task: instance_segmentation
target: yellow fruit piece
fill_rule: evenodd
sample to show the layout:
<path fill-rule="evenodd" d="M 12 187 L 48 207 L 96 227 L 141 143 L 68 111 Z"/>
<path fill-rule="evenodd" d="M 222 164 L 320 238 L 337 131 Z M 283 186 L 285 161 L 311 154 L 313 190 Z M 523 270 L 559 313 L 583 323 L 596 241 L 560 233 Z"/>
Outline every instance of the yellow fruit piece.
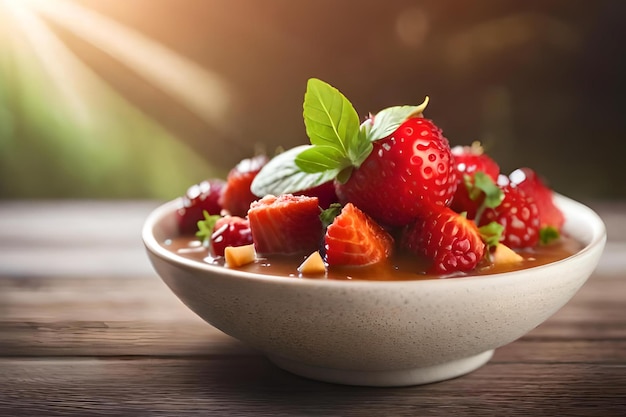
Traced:
<path fill-rule="evenodd" d="M 322 258 L 319 251 L 315 251 L 305 259 L 302 263 L 298 268 L 298 272 L 302 275 L 318 275 L 325 274 L 326 270 L 326 267 Z"/>
<path fill-rule="evenodd" d="M 507 246 L 501 243 L 496 246 L 495 250 L 492 255 L 493 263 L 496 265 L 510 265 L 517 264 L 523 262 L 524 258 L 520 255 Z"/>
<path fill-rule="evenodd" d="M 231 268 L 235 268 L 251 263 L 256 259 L 256 255 L 253 243 L 248 245 L 240 246 L 235 247 L 231 246 L 226 247 L 224 251 L 225 260 L 226 266 Z"/>

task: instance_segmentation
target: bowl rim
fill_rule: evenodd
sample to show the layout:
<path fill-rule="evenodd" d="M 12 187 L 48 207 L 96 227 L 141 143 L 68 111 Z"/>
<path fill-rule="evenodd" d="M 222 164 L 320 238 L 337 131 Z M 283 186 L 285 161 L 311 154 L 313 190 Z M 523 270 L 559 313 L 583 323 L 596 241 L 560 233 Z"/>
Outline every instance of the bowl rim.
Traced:
<path fill-rule="evenodd" d="M 166 202 L 153 209 L 147 217 L 142 228 L 142 240 L 147 251 L 153 255 L 165 261 L 187 269 L 213 273 L 238 279 L 249 280 L 285 285 L 349 287 L 376 287 L 442 285 L 449 285 L 454 282 L 473 283 L 481 283 L 492 280 L 502 280 L 506 277 L 513 278 L 521 276 L 533 271 L 556 268 L 562 264 L 582 257 L 600 246 L 603 248 L 607 237 L 606 226 L 598 214 L 587 205 L 555 192 L 554 196 L 555 202 L 566 214 L 570 210 L 578 210 L 585 219 L 592 236 L 588 244 L 579 251 L 563 259 L 546 264 L 520 270 L 500 273 L 480 275 L 471 275 L 453 278 L 379 281 L 375 280 L 349 280 L 315 279 L 292 277 L 296 279 L 288 279 L 284 276 L 249 272 L 201 262 L 180 256 L 169 250 L 158 242 L 153 232 L 157 224 L 169 215 L 182 207 L 182 196 Z"/>

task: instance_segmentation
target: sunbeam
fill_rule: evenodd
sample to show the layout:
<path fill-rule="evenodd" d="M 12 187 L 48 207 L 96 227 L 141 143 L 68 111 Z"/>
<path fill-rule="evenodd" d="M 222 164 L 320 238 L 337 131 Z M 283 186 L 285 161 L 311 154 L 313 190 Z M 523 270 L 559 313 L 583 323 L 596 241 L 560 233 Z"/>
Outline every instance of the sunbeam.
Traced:
<path fill-rule="evenodd" d="M 19 4 L 39 13 L 100 49 L 182 104 L 215 128 L 219 129 L 227 118 L 232 96 L 229 92 L 226 82 L 217 75 L 206 70 L 190 60 L 152 40 L 135 30 L 73 2 L 65 0 L 21 0 Z M 13 4 L 15 0 L 4 0 Z"/>

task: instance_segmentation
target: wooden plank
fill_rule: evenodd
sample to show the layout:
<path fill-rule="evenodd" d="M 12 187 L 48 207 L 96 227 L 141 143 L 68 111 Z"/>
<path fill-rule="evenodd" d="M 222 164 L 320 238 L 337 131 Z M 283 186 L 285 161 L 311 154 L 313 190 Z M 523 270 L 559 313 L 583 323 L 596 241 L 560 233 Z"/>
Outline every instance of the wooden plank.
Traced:
<path fill-rule="evenodd" d="M 199 415 L 260 416 L 292 415 L 357 416 L 411 416 L 418 415 L 449 416 L 520 415 L 623 416 L 626 411 L 626 373 L 602 364 L 569 364 L 556 366 L 551 364 L 507 364 L 491 363 L 466 376 L 430 385 L 390 389 L 341 386 L 312 381 L 286 373 L 259 357 L 228 358 L 188 360 L 178 359 L 152 359 L 12 360 L 0 359 L 0 415 L 41 415 L 52 416 L 75 415 L 166 415 L 189 416 Z"/>
<path fill-rule="evenodd" d="M 0 332 L 3 336 L 0 346 L 0 356 L 30 357 L 97 356 L 197 356 L 254 355 L 259 353 L 209 325 L 201 322 L 191 323 L 99 322 L 6 322 L 0 322 Z M 626 336 L 609 337 L 599 332 L 595 338 L 588 335 L 585 328 L 578 332 L 550 334 L 546 331 L 535 330 L 519 340 L 499 349 L 493 360 L 502 362 L 607 363 L 626 365 Z"/>

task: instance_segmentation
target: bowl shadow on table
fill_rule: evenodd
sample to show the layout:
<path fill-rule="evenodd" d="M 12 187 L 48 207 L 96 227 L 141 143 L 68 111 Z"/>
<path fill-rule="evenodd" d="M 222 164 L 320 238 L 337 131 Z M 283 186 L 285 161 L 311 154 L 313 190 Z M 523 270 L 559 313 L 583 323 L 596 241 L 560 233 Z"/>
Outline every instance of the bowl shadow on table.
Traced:
<path fill-rule="evenodd" d="M 606 374 L 599 372 L 599 366 L 576 364 L 569 365 L 544 363 L 514 363 L 508 360 L 506 352 L 499 354 L 497 350 L 493 360 L 481 368 L 467 375 L 441 382 L 405 387 L 359 387 L 320 382 L 294 375 L 277 367 L 262 356 L 250 355 L 201 359 L 179 376 L 183 385 L 201 390 L 194 393 L 196 397 L 210 400 L 218 391 L 221 398 L 241 411 L 254 410 L 259 414 L 263 413 L 295 415 L 311 410 L 329 415 L 362 415 L 367 409 L 367 415 L 389 415 L 390 409 L 395 410 L 394 415 L 402 415 L 417 410 L 446 415 L 451 412 L 492 412 L 497 409 L 526 411 L 533 410 L 558 411 L 562 407 L 575 405 L 582 410 L 602 410 L 602 415 L 621 415 L 626 409 L 624 405 L 607 403 L 606 399 L 618 398 L 625 393 L 617 381 L 612 385 L 616 392 L 607 392 Z M 592 398 L 585 395 L 591 387 L 601 387 Z M 545 368 L 543 372 L 536 372 L 537 365 Z"/>

